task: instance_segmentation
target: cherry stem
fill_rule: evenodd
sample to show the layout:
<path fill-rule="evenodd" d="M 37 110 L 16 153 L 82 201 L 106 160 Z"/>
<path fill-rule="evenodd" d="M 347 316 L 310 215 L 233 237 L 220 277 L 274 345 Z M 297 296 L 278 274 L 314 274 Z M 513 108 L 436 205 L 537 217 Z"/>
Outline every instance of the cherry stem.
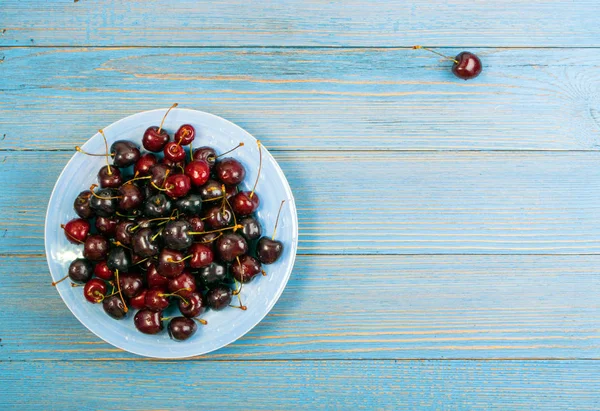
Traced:
<path fill-rule="evenodd" d="M 102 136 L 104 140 L 106 151 L 106 161 L 108 169 L 108 175 L 112 175 L 112 171 L 108 158 L 110 156 L 107 139 L 102 129 L 99 129 L 98 131 Z"/>
<path fill-rule="evenodd" d="M 209 323 L 206 320 L 195 317 L 192 318 L 192 319 L 198 322 L 203 325 L 207 325 Z"/>
<path fill-rule="evenodd" d="M 134 181 L 142 180 L 146 179 L 150 179 L 153 177 L 151 176 L 145 176 L 141 177 L 135 177 L 128 181 L 123 184 L 122 186 L 132 183 Z"/>
<path fill-rule="evenodd" d="M 71 287 L 75 288 L 76 287 L 83 287 L 83 285 L 79 284 L 78 284 L 71 282 Z"/>
<path fill-rule="evenodd" d="M 146 258 L 141 260 L 135 263 L 134 265 L 137 265 L 142 263 L 150 259 L 150 257 L 148 257 Z"/>
<path fill-rule="evenodd" d="M 244 144 L 243 142 L 240 142 L 237 146 L 215 157 L 218 158 L 228 154 L 241 147 L 245 145 Z"/>
<path fill-rule="evenodd" d="M 228 209 L 232 210 L 232 208 L 228 200 L 228 198 L 226 190 L 224 185 L 223 184 L 222 189 L 224 193 L 224 198 L 225 204 L 230 208 Z M 237 231 L 237 229 L 235 227 L 238 226 L 236 216 L 234 212 L 232 212 L 233 217 L 234 221 L 234 229 L 233 232 Z M 225 209 L 223 206 L 223 211 L 224 213 Z"/>
<path fill-rule="evenodd" d="M 200 242 L 203 244 L 207 244 L 213 242 L 223 235 L 223 233 L 219 233 L 219 235 L 214 238 L 209 240 L 204 240 Z"/>
<path fill-rule="evenodd" d="M 52 282 L 52 286 L 55 286 L 69 277 L 69 275 L 66 275 L 66 276 L 55 282 Z"/>
<path fill-rule="evenodd" d="M 171 296 L 180 298 L 186 305 L 189 305 L 189 303 L 185 298 L 180 295 L 173 293 L 167 294 L 163 293 L 159 293 L 161 294 L 157 294 L 161 297 L 171 297 Z M 189 291 L 189 288 L 188 289 Z"/>
<path fill-rule="evenodd" d="M 138 217 L 138 215 L 129 215 L 123 214 L 117 211 L 115 213 L 117 216 L 125 218 L 130 219 Z M 133 230 L 133 228 L 130 228 L 130 230 Z"/>
<path fill-rule="evenodd" d="M 192 257 L 194 255 L 189 255 L 179 260 L 173 260 L 172 258 L 168 258 L 167 261 L 167 262 L 172 264 L 175 263 L 175 264 L 183 262 Z"/>
<path fill-rule="evenodd" d="M 164 116 L 162 120 L 158 130 L 157 133 L 161 133 L 159 132 L 161 131 L 165 120 L 170 111 L 174 108 L 178 106 L 178 103 L 174 103 L 167 111 Z"/>
<path fill-rule="evenodd" d="M 193 146 L 191 141 L 189 145 L 190 147 L 189 151 L 190 157 L 190 161 L 191 163 L 194 159 L 193 158 Z"/>
<path fill-rule="evenodd" d="M 68 233 L 65 229 L 65 226 L 66 225 L 61 224 L 60 227 L 64 230 L 65 230 L 65 233 L 69 238 L 81 244 L 84 244 L 84 241 L 82 241 L 74 237 Z"/>
<path fill-rule="evenodd" d="M 98 186 L 99 185 L 93 184 L 90 186 L 90 190 L 93 196 L 100 199 L 106 199 L 110 200 L 115 199 L 121 199 L 124 197 L 122 196 L 106 197 L 102 196 L 98 196 L 94 191 Z"/>
<path fill-rule="evenodd" d="M 261 144 L 260 140 L 257 140 L 258 149 L 259 153 L 259 167 L 257 176 L 252 190 L 249 196 L 251 200 L 252 199 L 257 185 L 258 183 L 262 167 L 262 155 Z"/>
<path fill-rule="evenodd" d="M 114 153 L 106 154 L 96 154 L 87 152 L 80 148 L 82 147 L 79 146 L 75 146 L 75 150 L 80 153 L 90 156 L 107 157 L 107 156 L 114 157 L 115 154 Z"/>
<path fill-rule="evenodd" d="M 189 235 L 200 235 L 213 233 L 225 231 L 232 229 L 234 230 L 234 233 L 237 229 L 241 229 L 244 227 L 241 225 L 236 225 L 232 227 L 227 227 L 220 229 L 208 231 L 200 232 L 188 232 Z"/>
<path fill-rule="evenodd" d="M 116 286 L 117 284 L 118 293 L 122 302 L 124 306 L 124 312 L 126 313 L 128 312 L 128 308 L 124 299 L 122 293 L 120 285 L 119 275 L 119 271 L 117 268 L 115 271 Z"/>
<path fill-rule="evenodd" d="M 112 243 L 113 245 L 125 248 L 131 251 L 131 248 L 125 245 L 119 241 L 118 240 L 116 241 L 112 241 Z"/>
<path fill-rule="evenodd" d="M 161 235 L 159 234 L 163 234 L 162 233 L 164 229 L 164 228 L 160 230 L 153 236 L 151 238 L 152 241 L 155 241 L 157 237 Z"/>
<path fill-rule="evenodd" d="M 262 276 L 267 276 L 267 274 L 262 268 L 261 270 Z"/>
<path fill-rule="evenodd" d="M 176 294 L 180 292 L 181 291 L 186 291 L 190 292 L 193 290 L 189 287 L 185 287 L 180 289 L 179 289 L 173 292 L 173 294 Z M 187 306 L 187 303 L 186 304 Z"/>
<path fill-rule="evenodd" d="M 421 49 L 428 51 L 444 58 L 452 61 L 457 64 L 459 63 L 456 59 L 445 55 L 438 52 L 429 48 L 423 47 L 419 45 L 413 46 L 413 48 L 414 50 Z"/>
<path fill-rule="evenodd" d="M 275 237 L 281 210 L 285 201 L 286 200 L 282 200 L 282 201 L 279 208 L 278 215 L 277 213 L 276 221 L 272 237 L 272 239 L 273 241 Z"/>

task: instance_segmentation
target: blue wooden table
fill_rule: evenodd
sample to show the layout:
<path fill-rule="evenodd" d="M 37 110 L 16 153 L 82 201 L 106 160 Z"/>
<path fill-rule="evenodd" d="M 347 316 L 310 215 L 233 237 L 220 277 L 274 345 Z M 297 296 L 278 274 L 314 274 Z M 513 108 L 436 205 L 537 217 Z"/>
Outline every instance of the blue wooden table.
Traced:
<path fill-rule="evenodd" d="M 597 0 L 391 1 L 344 0 L 222 1 L 66 1 L 0 0 L 0 409 L 359 409 L 517 409 L 598 410 L 600 403 L 600 21 Z M 91 334 L 70 313 L 50 284 L 43 248 L 44 214 L 51 188 L 74 149 L 103 126 L 139 111 L 168 106 L 173 103 L 222 115 L 261 139 L 279 161 L 296 195 L 300 225 L 299 255 L 290 283 L 271 314 L 242 340 L 209 355 L 185 361 L 152 361 L 115 349 Z M 453 78 L 448 63 L 431 54 L 410 49 L 414 43 L 434 47 L 451 56 L 466 48 L 480 55 L 485 68 L 480 78 L 467 82 Z"/>

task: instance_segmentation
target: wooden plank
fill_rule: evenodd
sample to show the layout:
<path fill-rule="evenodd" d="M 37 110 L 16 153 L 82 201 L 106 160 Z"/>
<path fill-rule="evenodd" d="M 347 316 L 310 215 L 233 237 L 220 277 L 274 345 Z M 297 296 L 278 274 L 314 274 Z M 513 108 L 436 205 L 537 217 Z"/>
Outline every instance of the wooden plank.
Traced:
<path fill-rule="evenodd" d="M 425 0 L 390 0 L 374 4 L 366 0 L 320 1 L 295 0 L 252 2 L 240 0 L 223 2 L 187 0 L 164 2 L 129 1 L 119 2 L 108 0 L 74 2 L 70 0 L 55 1 L 46 4 L 31 0 L 3 0 L 0 18 L 0 29 L 6 30 L 0 38 L 0 45 L 89 45 L 120 46 L 125 45 L 174 46 L 410 46 L 417 44 L 444 46 L 598 46 L 600 35 L 597 17 L 597 2 L 593 0 L 575 0 L 567 2 L 556 0 L 536 0 L 485 1 L 449 0 L 442 3 Z"/>
<path fill-rule="evenodd" d="M 369 254 L 392 253 L 408 254 L 463 253 L 494 254 L 500 253 L 521 254 L 537 253 L 561 254 L 598 253 L 600 249 L 600 222 L 598 218 L 600 191 L 600 152 L 447 153 L 393 152 L 277 152 L 276 156 L 289 180 L 297 202 L 300 225 L 299 253 Z M 43 253 L 43 226 L 48 197 L 58 174 L 72 154 L 61 152 L 20 152 L 4 154 L 0 159 L 0 187 L 6 187 L 0 201 L 0 253 Z M 83 190 L 93 182 L 77 182 Z"/>
<path fill-rule="evenodd" d="M 186 107 L 208 111 L 234 121 L 262 140 L 269 148 L 279 150 L 508 150 L 597 150 L 600 146 L 599 66 L 600 55 L 596 49 L 475 50 L 483 58 L 485 69 L 480 78 L 467 82 L 456 79 L 449 70 L 449 64 L 426 52 L 402 49 L 241 49 L 160 49 L 152 48 L 102 49 L 2 49 L 4 61 L 0 66 L 3 97 L 0 102 L 0 149 L 70 149 L 88 139 L 97 129 L 135 112 L 169 106 L 175 101 Z M 446 50 L 451 55 L 461 49 Z"/>
<path fill-rule="evenodd" d="M 600 263 L 600 256 L 300 256 L 286 290 L 272 312 L 252 331 L 236 343 L 203 358 L 235 360 L 279 359 L 299 359 L 500 358 L 600 358 L 600 306 L 597 295 L 600 284 L 597 268 Z M 3 319 L 0 323 L 0 360 L 84 359 L 94 360 L 139 358 L 104 343 L 84 328 L 65 306 L 50 282 L 44 256 L 0 256 L 0 304 L 3 308 Z"/>
<path fill-rule="evenodd" d="M 16 362 L 1 364 L 6 373 L 1 377 L 4 387 L 0 402 L 1 409 L 73 409 L 73 403 L 80 409 L 192 409 L 201 404 L 203 409 L 262 410 L 318 409 L 393 409 L 496 410 L 597 410 L 600 405 L 598 361 L 450 361 L 370 361 L 236 362 L 180 362 L 147 363 L 133 362 L 97 362 L 92 365 L 81 362 L 54 362 L 40 363 Z M 77 387 L 74 391 L 60 387 Z"/>

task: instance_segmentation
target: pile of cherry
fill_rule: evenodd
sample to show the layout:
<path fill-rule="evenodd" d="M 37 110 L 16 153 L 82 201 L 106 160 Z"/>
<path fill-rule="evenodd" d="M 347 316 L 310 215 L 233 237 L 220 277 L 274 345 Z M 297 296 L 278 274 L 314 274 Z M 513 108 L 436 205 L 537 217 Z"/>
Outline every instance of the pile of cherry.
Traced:
<path fill-rule="evenodd" d="M 149 127 L 143 135 L 142 144 L 149 153 L 142 154 L 134 142 L 123 140 L 115 141 L 109 149 L 105 138 L 106 154 L 90 154 L 77 147 L 79 153 L 106 157 L 106 164 L 98 171 L 98 182 L 79 194 L 73 204 L 78 217 L 61 226 L 70 242 L 83 245 L 83 258 L 77 258 L 70 264 L 67 275 L 53 286 L 69 277 L 72 286 L 83 285 L 83 295 L 90 303 L 102 303 L 105 312 L 114 319 L 123 319 L 131 308 L 138 310 L 134 318 L 135 327 L 142 333 L 155 334 L 165 329 L 163 322 L 168 321 L 168 332 L 173 340 L 186 340 L 196 332 L 196 321 L 205 324 L 205 320 L 197 318 L 208 309 L 221 310 L 229 306 L 246 310 L 240 296 L 241 286 L 261 274 L 266 275 L 261 265 L 274 263 L 283 252 L 283 244 L 272 237 L 262 236 L 261 225 L 254 214 L 259 204 L 259 197 L 255 191 L 262 164 L 262 150 L 258 141 L 260 162 L 257 178 L 252 191 L 239 191 L 238 186 L 244 179 L 246 173 L 243 165 L 235 159 L 219 155 L 210 147 L 191 148 L 196 132 L 191 125 L 181 125 L 172 139 L 162 126 L 170 108 L 159 127 Z M 162 313 L 172 305 L 178 306 L 181 316 L 165 317 Z M 234 296 L 238 299 L 239 305 L 231 305 Z M 163 158 L 152 153 L 165 153 Z"/>

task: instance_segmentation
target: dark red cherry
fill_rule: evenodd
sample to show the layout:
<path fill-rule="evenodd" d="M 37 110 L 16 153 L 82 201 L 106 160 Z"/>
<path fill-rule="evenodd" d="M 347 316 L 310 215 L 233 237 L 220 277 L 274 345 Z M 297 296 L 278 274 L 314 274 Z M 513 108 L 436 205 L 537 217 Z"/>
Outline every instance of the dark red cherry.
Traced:
<path fill-rule="evenodd" d="M 214 165 L 217 158 L 217 155 L 214 149 L 210 147 L 205 146 L 193 150 L 193 160 L 205 160 L 211 169 Z"/>
<path fill-rule="evenodd" d="M 184 124 L 177 130 L 174 136 L 174 141 L 178 143 L 182 146 L 188 145 L 194 140 L 195 136 L 195 131 L 194 127 L 188 124 Z"/>
<path fill-rule="evenodd" d="M 156 255 L 160 252 L 159 243 L 157 238 L 153 238 L 155 234 L 153 229 L 149 228 L 142 228 L 136 230 L 132 237 L 131 241 L 131 245 L 134 253 L 139 256 L 143 258 L 147 258 Z"/>
<path fill-rule="evenodd" d="M 138 186 L 132 183 L 126 183 L 119 188 L 119 196 L 121 197 L 119 200 L 119 207 L 121 210 L 128 211 L 133 210 L 138 208 L 142 205 L 144 198 L 142 191 Z"/>
<path fill-rule="evenodd" d="M 175 205 L 178 210 L 182 213 L 186 215 L 198 215 L 202 210 L 202 199 L 200 195 L 196 193 L 191 193 L 175 201 Z"/>
<path fill-rule="evenodd" d="M 205 230 L 205 226 L 204 222 L 201 217 L 195 216 L 189 216 L 191 217 L 187 217 L 187 220 L 190 224 L 190 231 L 195 232 L 201 232 Z"/>
<path fill-rule="evenodd" d="M 211 264 L 214 259 L 214 255 L 212 249 L 208 246 L 204 244 L 198 243 L 193 243 L 188 250 L 188 254 L 192 256 L 188 262 L 190 267 L 195 269 L 205 267 Z"/>
<path fill-rule="evenodd" d="M 219 180 L 224 184 L 232 186 L 240 184 L 243 180 L 245 176 L 245 170 L 243 166 L 240 162 L 233 158 L 224 158 L 224 159 L 216 163 L 215 168 L 216 174 Z"/>
<path fill-rule="evenodd" d="M 140 150 L 133 142 L 125 140 L 118 140 L 111 145 L 110 152 L 114 155 L 113 160 L 113 164 L 118 167 L 128 167 L 136 163 L 140 157 Z"/>
<path fill-rule="evenodd" d="M 151 218 L 151 219 L 155 218 L 166 217 L 170 215 L 173 207 L 173 203 L 169 197 L 162 193 L 158 193 L 146 199 L 143 205 L 143 212 L 145 216 Z"/>
<path fill-rule="evenodd" d="M 227 268 L 225 265 L 215 262 L 214 262 L 209 265 L 202 268 L 198 271 L 198 279 L 205 285 L 210 285 L 217 284 L 223 282 L 227 279 Z"/>
<path fill-rule="evenodd" d="M 452 71 L 456 77 L 466 80 L 475 78 L 481 73 L 482 69 L 482 65 L 480 59 L 474 54 L 469 52 L 463 51 L 455 57 L 456 62 L 453 64 Z"/>
<path fill-rule="evenodd" d="M 283 250 L 283 243 L 277 240 L 274 240 L 267 237 L 261 237 L 257 244 L 256 253 L 259 260 L 264 264 L 271 264 L 278 260 Z"/>
<path fill-rule="evenodd" d="M 193 237 L 188 233 L 191 231 L 190 224 L 185 220 L 173 220 L 175 221 L 170 221 L 166 224 L 162 233 L 162 237 L 165 247 L 176 250 L 182 250 L 186 249 L 192 245 Z"/>
<path fill-rule="evenodd" d="M 171 198 L 178 198 L 183 197 L 188 194 L 191 188 L 191 182 L 188 176 L 183 174 L 173 174 L 168 176 L 165 184 L 166 192 Z"/>
<path fill-rule="evenodd" d="M 114 272 L 111 271 L 108 267 L 106 261 L 99 261 L 94 268 L 94 274 L 95 276 L 104 280 L 109 281 L 114 279 Z"/>
<path fill-rule="evenodd" d="M 188 297 L 192 293 L 196 291 L 196 282 L 194 276 L 188 272 L 186 270 L 176 277 L 169 280 L 168 289 L 171 293 L 175 293 L 183 297 Z"/>
<path fill-rule="evenodd" d="M 119 295 L 111 295 L 113 296 L 107 297 L 103 300 L 103 308 L 106 313 L 111 317 L 115 319 L 121 319 L 125 317 L 127 312 L 124 304 Z"/>
<path fill-rule="evenodd" d="M 171 319 L 168 325 L 168 333 L 171 338 L 176 341 L 184 341 L 188 339 L 196 333 L 197 327 L 196 322 L 192 319 L 184 317 L 176 317 Z"/>
<path fill-rule="evenodd" d="M 156 267 L 153 262 L 148 268 L 146 275 L 147 284 L 148 288 L 153 289 L 158 289 L 166 292 L 168 288 L 169 279 L 161 275 L 157 272 Z"/>
<path fill-rule="evenodd" d="M 216 244 L 217 254 L 221 260 L 226 262 L 230 262 L 234 261 L 236 257 L 246 254 L 248 250 L 248 246 L 246 241 L 241 235 L 234 233 L 225 233 L 218 239 Z"/>
<path fill-rule="evenodd" d="M 147 308 L 153 311 L 161 311 L 167 308 L 170 304 L 167 294 L 161 290 L 157 289 L 151 289 L 146 291 L 145 304 Z"/>
<path fill-rule="evenodd" d="M 117 270 L 122 273 L 128 272 L 132 265 L 132 261 L 130 252 L 126 249 L 121 247 L 115 247 L 111 249 L 107 257 L 106 262 L 109 269 L 113 272 Z"/>
<path fill-rule="evenodd" d="M 107 293 L 108 289 L 106 283 L 102 279 L 94 278 L 88 281 L 85 285 L 83 291 L 84 296 L 89 302 L 94 303 L 99 303 L 103 301 Z"/>
<path fill-rule="evenodd" d="M 231 268 L 232 273 L 235 279 L 240 282 L 245 283 L 249 282 L 257 275 L 261 273 L 261 263 L 255 258 L 249 255 L 245 255 L 239 258 L 239 263 L 237 260 L 232 263 Z"/>
<path fill-rule="evenodd" d="M 80 244 L 84 242 L 88 235 L 90 230 L 90 225 L 88 221 L 80 218 L 69 221 L 63 228 L 65 235 L 68 241 L 74 244 Z"/>
<path fill-rule="evenodd" d="M 143 291 L 138 294 L 138 295 L 134 297 L 129 300 L 129 306 L 134 309 L 142 309 L 146 308 L 146 303 L 145 301 L 148 290 L 143 290 Z"/>
<path fill-rule="evenodd" d="M 198 237 L 198 242 L 205 245 L 209 246 L 210 248 L 214 250 L 214 247 L 217 239 L 221 237 L 223 234 L 222 232 L 214 233 L 215 232 L 211 233 L 204 234 Z"/>
<path fill-rule="evenodd" d="M 133 272 L 129 273 L 119 273 L 119 282 L 123 295 L 129 298 L 135 297 L 143 291 L 143 278 L 141 274 Z"/>
<path fill-rule="evenodd" d="M 247 191 L 243 191 L 236 194 L 233 198 L 231 202 L 232 210 L 239 216 L 246 216 L 251 214 L 259 207 L 260 201 L 258 195 L 254 192 Z"/>
<path fill-rule="evenodd" d="M 170 142 L 166 144 L 163 151 L 165 159 L 169 160 L 176 163 L 185 160 L 186 153 L 183 146 L 179 145 L 175 142 Z"/>
<path fill-rule="evenodd" d="M 90 206 L 90 199 L 92 195 L 91 191 L 86 190 L 79 193 L 74 202 L 74 209 L 78 216 L 85 219 L 88 219 L 94 216 L 94 212 Z"/>
<path fill-rule="evenodd" d="M 190 179 L 193 186 L 198 187 L 202 186 L 209 180 L 210 174 L 210 168 L 207 162 L 203 160 L 196 160 L 189 163 L 185 166 L 185 173 Z"/>
<path fill-rule="evenodd" d="M 131 230 L 138 224 L 136 222 L 129 220 L 123 220 L 118 223 L 116 227 L 114 236 L 116 240 L 125 245 L 130 246 L 131 244 L 134 233 L 135 232 Z"/>
<path fill-rule="evenodd" d="M 233 213 L 228 206 L 224 207 L 218 206 L 214 206 L 208 209 L 207 209 L 204 222 L 214 229 L 219 229 L 224 228 L 230 226 L 233 221 Z"/>
<path fill-rule="evenodd" d="M 185 299 L 185 301 L 182 299 L 179 300 L 179 309 L 182 314 L 186 317 L 192 318 L 197 316 L 205 312 L 207 304 L 204 299 L 200 293 L 195 292 L 188 295 Z"/>
<path fill-rule="evenodd" d="M 218 311 L 223 309 L 228 306 L 231 302 L 232 298 L 232 290 L 225 286 L 218 286 L 210 290 L 209 290 L 206 297 L 208 305 L 213 309 Z"/>
<path fill-rule="evenodd" d="M 260 237 L 262 232 L 262 229 L 260 224 L 256 218 L 251 216 L 249 216 L 244 218 L 238 222 L 242 227 L 241 232 L 244 237 L 249 241 L 254 240 Z"/>
<path fill-rule="evenodd" d="M 84 245 L 83 256 L 87 259 L 92 261 L 96 261 L 105 260 L 108 254 L 109 250 L 109 245 L 108 240 L 104 237 L 100 235 L 89 235 L 85 241 Z"/>
<path fill-rule="evenodd" d="M 107 237 L 112 237 L 115 235 L 117 226 L 119 222 L 119 219 L 115 217 L 104 217 L 100 216 L 96 218 L 95 226 L 98 232 L 103 235 Z"/>
<path fill-rule="evenodd" d="M 92 278 L 93 274 L 93 267 L 91 263 L 86 259 L 78 258 L 71 262 L 68 271 L 68 275 L 70 279 L 74 282 L 79 283 L 84 283 L 88 281 Z"/>
<path fill-rule="evenodd" d="M 154 167 L 158 162 L 158 161 L 155 155 L 151 153 L 146 153 L 141 156 L 136 162 L 134 168 L 134 174 L 141 176 L 145 176 L 150 175 L 152 167 Z"/>
<path fill-rule="evenodd" d="M 107 217 L 112 216 L 116 212 L 118 204 L 117 192 L 113 189 L 101 189 L 96 192 L 90 199 L 90 206 L 94 211 L 96 215 L 101 216 Z"/>
<path fill-rule="evenodd" d="M 142 139 L 142 143 L 145 149 L 152 152 L 161 152 L 169 141 L 170 137 L 168 133 L 163 129 L 159 129 L 159 127 L 153 126 L 147 129 L 144 134 Z"/>
<path fill-rule="evenodd" d="M 98 173 L 98 178 L 99 184 L 101 188 L 117 188 L 122 185 L 123 181 L 120 170 L 114 166 L 103 166 Z"/>
<path fill-rule="evenodd" d="M 150 170 L 150 174 L 152 177 L 150 180 L 150 186 L 155 186 L 160 188 L 164 188 L 167 177 L 172 172 L 170 168 L 164 164 L 160 163 L 153 166 Z"/>
<path fill-rule="evenodd" d="M 134 324 L 137 329 L 141 332 L 145 334 L 156 334 L 163 330 L 164 327 L 161 318 L 162 313 L 153 311 L 146 309 L 144 309 L 137 312 L 134 318 Z"/>
<path fill-rule="evenodd" d="M 157 272 L 161 275 L 168 278 L 173 278 L 177 276 L 182 273 L 185 267 L 185 261 L 183 261 L 184 256 L 181 252 L 164 248 L 160 253 L 158 258 L 158 262 L 156 266 Z"/>
<path fill-rule="evenodd" d="M 214 201 L 218 199 L 222 199 L 223 195 L 222 187 L 222 183 L 220 183 L 215 180 L 208 180 L 206 184 L 199 188 L 199 192 L 201 197 L 204 201 Z"/>

